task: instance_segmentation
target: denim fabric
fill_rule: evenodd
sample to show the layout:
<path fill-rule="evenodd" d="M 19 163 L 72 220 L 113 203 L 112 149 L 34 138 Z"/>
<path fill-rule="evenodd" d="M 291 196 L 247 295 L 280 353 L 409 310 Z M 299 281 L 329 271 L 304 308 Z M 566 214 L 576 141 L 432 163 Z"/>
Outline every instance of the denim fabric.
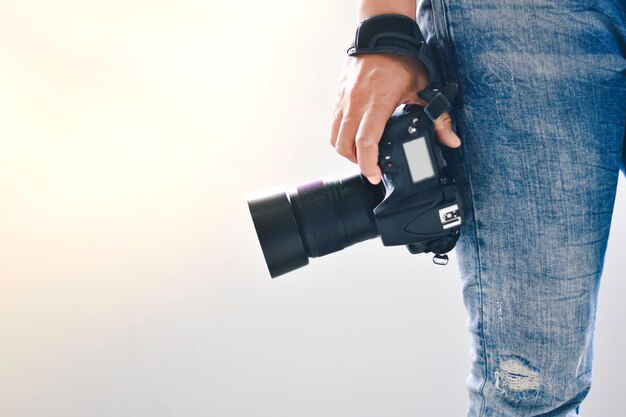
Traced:
<path fill-rule="evenodd" d="M 449 49 L 444 67 L 460 86 L 461 98 L 453 113 L 457 132 L 463 141 L 459 174 L 467 222 L 456 250 L 460 263 L 464 300 L 469 315 L 468 326 L 473 338 L 471 373 L 467 380 L 470 400 L 469 417 L 579 416 L 580 405 L 591 387 L 594 325 L 600 279 L 609 232 L 623 148 L 626 116 L 626 4 L 624 0 L 543 1 L 539 0 L 418 0 L 418 21 L 430 39 Z"/>

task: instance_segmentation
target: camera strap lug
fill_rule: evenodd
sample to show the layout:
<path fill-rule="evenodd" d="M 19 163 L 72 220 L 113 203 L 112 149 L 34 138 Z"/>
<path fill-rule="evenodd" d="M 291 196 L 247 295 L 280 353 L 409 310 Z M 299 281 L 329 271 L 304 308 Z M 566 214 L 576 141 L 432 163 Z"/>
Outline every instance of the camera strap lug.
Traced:
<path fill-rule="evenodd" d="M 433 263 L 437 264 L 435 265 L 440 265 L 444 266 L 448 264 L 449 260 L 449 257 L 445 254 L 435 254 L 433 257 Z"/>
<path fill-rule="evenodd" d="M 424 90 L 418 93 L 418 96 L 428 102 L 423 111 L 433 123 L 443 112 L 449 112 L 452 108 L 452 103 L 458 91 L 458 85 L 454 83 L 448 83 L 442 89 L 433 88 Z"/>

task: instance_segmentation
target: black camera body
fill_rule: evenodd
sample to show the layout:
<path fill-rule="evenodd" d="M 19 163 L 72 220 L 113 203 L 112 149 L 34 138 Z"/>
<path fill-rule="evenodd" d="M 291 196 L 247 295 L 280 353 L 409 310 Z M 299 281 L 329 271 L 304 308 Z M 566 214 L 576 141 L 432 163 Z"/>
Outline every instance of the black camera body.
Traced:
<path fill-rule="evenodd" d="M 397 109 L 387 123 L 379 145 L 379 165 L 383 173 L 381 184 L 373 185 L 361 174 L 330 180 L 318 180 L 297 186 L 289 191 L 273 189 L 248 196 L 248 204 L 271 276 L 276 277 L 308 264 L 309 258 L 323 256 L 343 249 L 355 243 L 379 236 L 385 246 L 406 245 L 411 253 L 433 252 L 435 264 L 447 264 L 446 253 L 453 249 L 458 239 L 463 222 L 461 201 L 440 144 L 436 137 L 431 119 L 426 115 L 423 107 L 416 105 L 406 105 Z"/>
<path fill-rule="evenodd" d="M 442 255 L 453 249 L 459 236 L 459 230 L 463 223 L 461 202 L 453 179 L 440 145 L 433 130 L 433 125 L 424 114 L 422 106 L 410 105 L 396 111 L 388 122 L 379 145 L 379 162 L 383 175 L 382 180 L 386 191 L 384 200 L 373 209 L 374 215 L 383 244 L 387 246 L 406 245 L 411 253 L 431 252 L 437 255 Z"/>
<path fill-rule="evenodd" d="M 450 111 L 459 86 L 444 77 L 439 60 L 441 52 L 437 46 L 429 44 L 415 21 L 405 15 L 383 14 L 363 19 L 356 32 L 354 42 L 348 50 L 350 56 L 369 54 L 393 54 L 413 57 L 421 61 L 428 74 L 428 84 L 417 95 L 426 103 L 425 107 L 408 104 L 397 109 L 388 121 L 379 144 L 379 165 L 383 173 L 381 183 L 373 185 L 361 174 L 330 180 L 318 180 L 297 186 L 288 192 L 283 189 L 275 189 L 249 196 L 248 203 L 252 217 L 271 276 L 276 277 L 308 264 L 310 258 L 323 256 L 343 249 L 355 243 L 379 236 L 385 246 L 406 245 L 411 253 L 434 252 L 433 262 L 440 264 L 448 263 L 447 252 L 453 249 L 459 237 L 463 223 L 462 206 L 452 173 L 444 156 L 457 151 L 443 148 L 437 139 L 434 130 L 434 122 L 444 113 Z"/>

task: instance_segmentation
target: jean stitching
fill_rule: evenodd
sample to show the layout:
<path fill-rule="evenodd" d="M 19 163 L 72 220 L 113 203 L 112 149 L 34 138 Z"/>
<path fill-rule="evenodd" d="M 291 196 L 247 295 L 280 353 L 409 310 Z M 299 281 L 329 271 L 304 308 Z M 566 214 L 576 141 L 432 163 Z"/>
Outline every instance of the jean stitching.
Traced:
<path fill-rule="evenodd" d="M 476 243 L 476 251 L 478 263 L 477 271 L 479 292 L 479 308 L 480 326 L 478 326 L 478 330 L 479 336 L 482 340 L 482 348 L 484 360 L 483 375 L 483 381 L 479 391 L 482 402 L 481 410 L 479 416 L 480 417 L 484 416 L 486 405 L 484 393 L 485 386 L 487 381 L 488 371 L 487 338 L 484 329 L 485 325 L 484 314 L 483 289 L 482 268 L 483 269 L 481 252 L 480 248 L 478 228 L 476 224 L 477 220 L 472 183 L 465 160 L 465 151 L 463 151 L 463 163 L 471 200 L 471 205 L 472 215 L 474 219 L 473 230 Z"/>
<path fill-rule="evenodd" d="M 479 417 L 484 417 L 486 408 L 486 400 L 484 394 L 488 374 L 487 338 L 484 329 L 485 325 L 484 314 L 483 289 L 482 269 L 483 268 L 478 229 L 474 195 L 472 183 L 467 166 L 465 162 L 465 150 L 461 148 L 463 159 L 463 164 L 470 195 L 472 215 L 474 219 L 473 230 L 476 243 L 476 249 L 478 264 L 477 270 L 479 294 L 479 310 L 480 324 L 478 332 L 480 339 L 482 339 L 482 348 L 484 360 L 483 375 L 483 381 L 478 393 L 482 401 Z M 448 8 L 445 0 L 439 0 L 441 7 L 441 13 L 443 21 L 443 26 L 445 33 L 443 35 L 447 49 L 457 84 L 459 79 L 456 51 L 451 40 L 450 28 L 448 16 Z"/>

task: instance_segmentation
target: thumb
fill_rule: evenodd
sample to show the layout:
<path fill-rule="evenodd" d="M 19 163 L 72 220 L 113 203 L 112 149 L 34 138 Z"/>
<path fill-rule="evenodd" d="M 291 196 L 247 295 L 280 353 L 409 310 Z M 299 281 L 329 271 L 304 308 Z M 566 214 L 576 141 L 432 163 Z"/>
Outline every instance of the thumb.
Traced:
<path fill-rule="evenodd" d="M 434 128 L 437 136 L 440 142 L 444 145 L 451 148 L 456 148 L 460 146 L 461 142 L 459 138 L 456 134 L 452 129 L 452 121 L 448 113 L 443 113 L 434 121 Z"/>

